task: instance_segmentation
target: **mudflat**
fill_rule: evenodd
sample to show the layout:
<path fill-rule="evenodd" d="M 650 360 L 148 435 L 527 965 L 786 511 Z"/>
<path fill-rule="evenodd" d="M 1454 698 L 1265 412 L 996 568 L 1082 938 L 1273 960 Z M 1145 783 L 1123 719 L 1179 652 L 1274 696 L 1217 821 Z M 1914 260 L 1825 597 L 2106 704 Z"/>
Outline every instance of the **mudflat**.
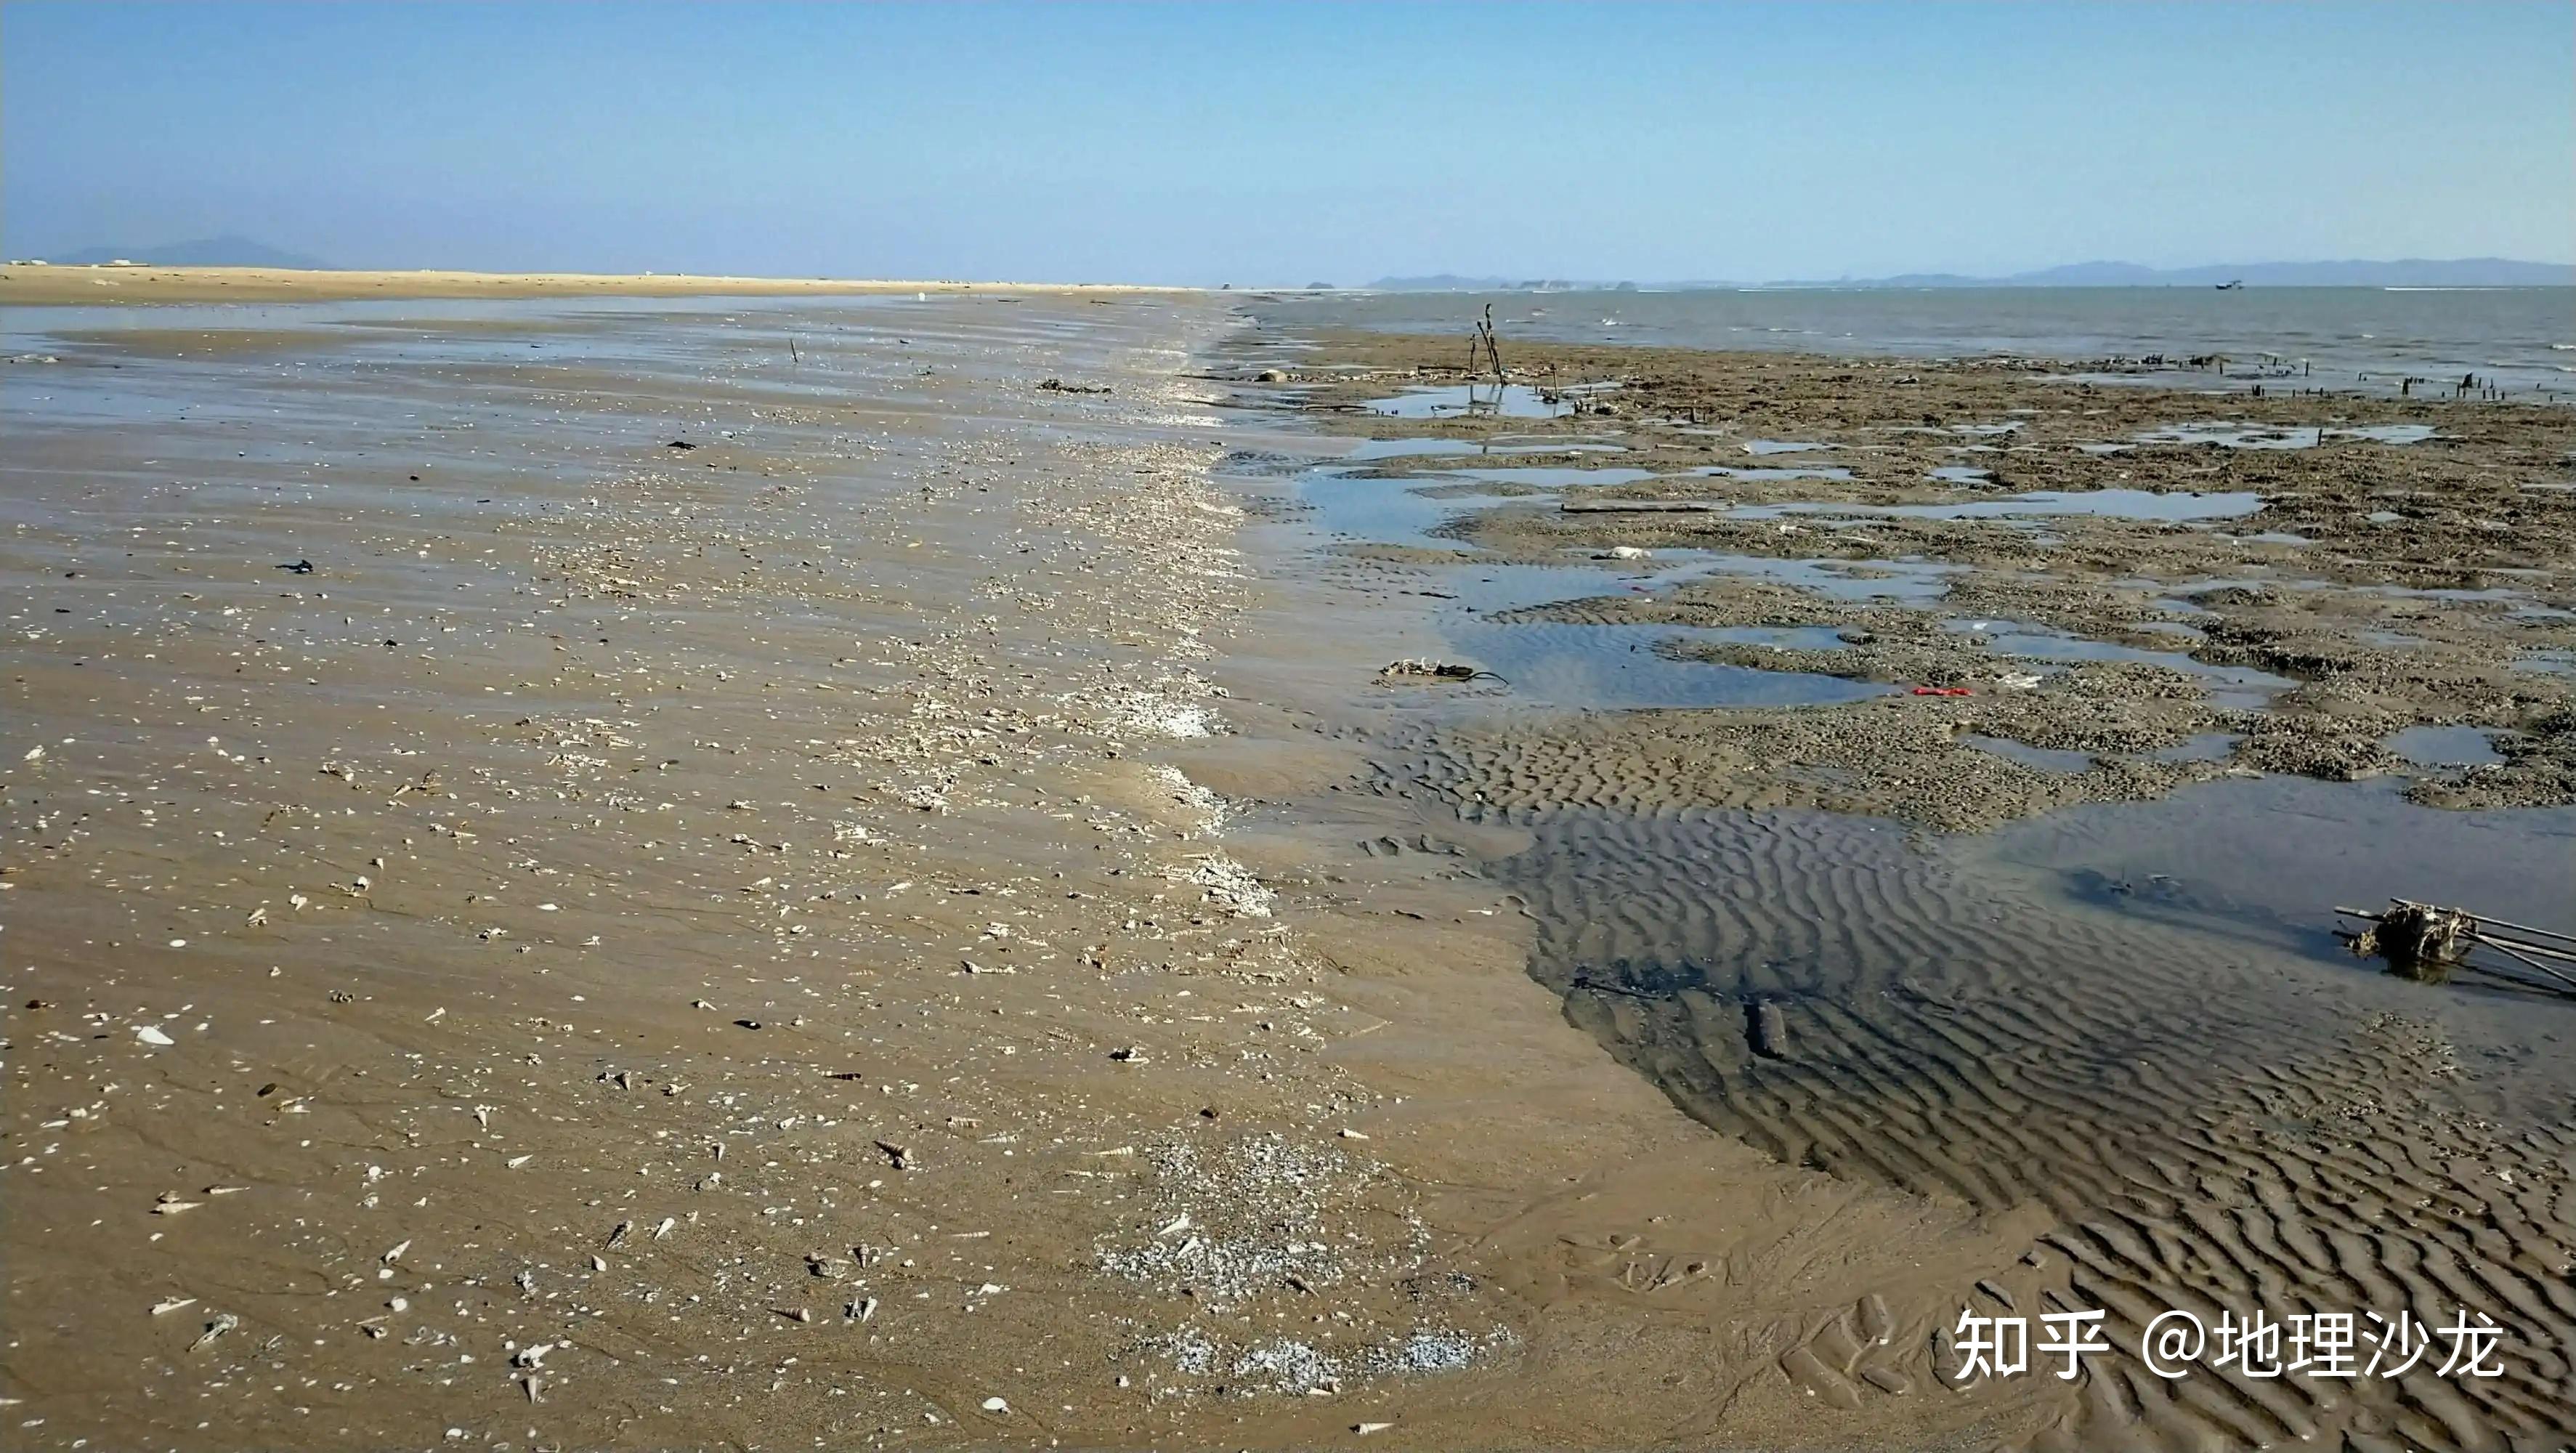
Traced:
<path fill-rule="evenodd" d="M 1683 1426 L 1784 1441 L 1813 1415 L 1778 1351 L 1884 1291 L 1911 1305 L 2019 1247 L 1968 1211 L 1781 1166 L 1705 1130 L 1563 1023 L 1503 889 L 1425 854 L 1386 865 L 1262 812 L 1364 775 L 1359 757 L 1214 678 L 1222 655 L 1262 639 L 1288 682 L 1315 665 L 1242 547 L 1238 488 L 1215 478 L 1231 389 L 1194 376 L 1236 322 L 1209 300 L 1001 294 L 884 301 L 648 305 L 604 315 L 515 302 L 433 320 L 318 307 L 204 340 L 155 320 L 16 313 L 9 391 L 6 954 L 5 1409 L 19 1447 L 1311 1445 L 1359 1436 L 1410 1445 L 1645 1443 Z M 1937 1434 L 2014 1406 L 1939 1395 L 1846 1422 Z"/>
<path fill-rule="evenodd" d="M 1300 406 L 1329 426 L 1414 440 L 1355 471 L 1431 497 L 1484 496 L 1425 536 L 1374 557 L 1526 567 L 1603 564 L 1594 586 L 1484 612 L 1492 624 L 1631 627 L 1661 656 L 1864 687 L 1809 711 L 1630 711 L 1539 732 L 1585 753 L 1638 753 L 1640 771 L 1612 776 L 1623 805 L 1806 806 L 1885 814 L 1946 828 L 1986 826 L 2068 802 L 2140 800 L 2229 773 L 2271 772 L 2342 781 L 2406 772 L 2410 742 L 2440 753 L 2406 788 L 2414 800 L 2454 807 L 2565 806 L 2576 796 L 2576 413 L 2562 407 L 2305 391 L 2295 378 L 2256 391 L 2180 366 L 2101 377 L 2055 363 L 1842 358 L 1517 344 L 1513 361 L 1532 382 L 1470 410 L 1455 340 L 1339 334 Z M 1437 453 L 1483 440 L 1507 442 L 1489 458 Z M 1472 788 L 1510 801 L 1514 778 Z"/>
<path fill-rule="evenodd" d="M 1998 1447 L 2544 1447 L 2576 1421 L 2564 1352 L 2570 1317 L 2568 998 L 2545 965 L 2512 981 L 2408 982 L 2340 951 L 2331 907 L 2407 894 L 2572 932 L 2575 590 L 2570 415 L 2561 407 L 2227 378 L 2211 360 L 1856 359 L 1512 342 L 1508 383 L 1465 367 L 1461 339 L 1311 330 L 1290 311 L 1253 360 L 1302 423 L 1355 441 L 1321 467 L 1246 451 L 1233 467 L 1279 481 L 1256 511 L 1299 539 L 1371 636 L 1347 670 L 1412 659 L 1324 729 L 1361 746 L 1367 798 L 1411 825 L 1369 844 L 1389 860 L 1448 852 L 1509 889 L 1534 926 L 1529 965 L 1576 1024 L 1704 1123 L 1791 1166 L 1972 1214 L 1971 1226 L 2030 1238 L 1969 1285 L 1895 1290 L 1763 1348 L 1816 1409 L 1890 1414 L 1915 1444 L 1996 1388 L 1957 1362 L 1959 1318 L 2100 1311 L 2113 1355 L 1980 1425 Z M 2493 1322 L 2513 1351 L 2491 1377 L 2150 1370 L 2146 1329 L 2166 1312 L 2239 1325 L 2251 1314 Z M 1693 1229 L 1656 1226 L 1641 1244 L 1688 1259 Z"/>
<path fill-rule="evenodd" d="M 7 787 L 2 1412 L 24 1447 L 1372 1446 L 1642 1447 L 2534 1446 L 2568 1419 L 2570 1070 L 2556 1001 L 2386 978 L 2325 956 L 2299 905 L 2391 864 L 2499 913 L 2545 918 L 2576 854 L 2566 787 L 2564 505 L 2544 497 L 2567 442 L 2559 415 L 2407 400 L 2190 401 L 2002 367 L 1520 348 L 1504 410 L 1453 413 L 1455 341 L 1280 334 L 1208 295 L 903 289 L 881 298 L 491 299 L 424 312 L 326 302 L 247 317 L 13 313 L 6 371 Z M 2152 1379 L 2129 1354 L 2157 1307 L 2489 1313 L 2508 1328 L 2501 1380 Z M 2106 1306 L 2116 1348 L 2083 1377 L 1963 1378 L 1950 1333 L 1961 1311 Z M 2110 487 L 2255 508 L 2174 518 L 1950 506 Z M 2406 727 L 2470 728 L 2497 762 L 2414 768 L 2386 741 Z M 2305 449 L 2135 438 L 2226 417 L 2251 440 L 2325 428 Z M 1505 679 L 1378 676 L 1399 657 L 1471 661 Z M 2364 550 L 2368 513 L 2412 509 L 2411 549 Z"/>

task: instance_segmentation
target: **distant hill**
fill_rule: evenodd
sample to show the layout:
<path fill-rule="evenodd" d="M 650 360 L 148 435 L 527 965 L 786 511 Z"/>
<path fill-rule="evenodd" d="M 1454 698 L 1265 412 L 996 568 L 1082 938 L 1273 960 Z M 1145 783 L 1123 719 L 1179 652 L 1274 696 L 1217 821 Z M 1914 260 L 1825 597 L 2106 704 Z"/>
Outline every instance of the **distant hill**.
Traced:
<path fill-rule="evenodd" d="M 232 266 L 289 269 L 327 269 L 330 265 L 315 258 L 275 248 L 255 240 L 236 236 L 223 236 L 140 248 L 96 247 L 46 260 L 61 265 L 92 265 L 121 260 L 170 266 Z"/>
<path fill-rule="evenodd" d="M 2221 264 L 2167 270 L 2114 261 L 2085 262 L 2002 276 L 1925 273 L 1876 278 L 1739 282 L 1693 280 L 1649 285 L 1672 290 L 1739 288 L 2144 287 L 2160 286 L 2209 287 L 2236 280 L 2250 287 L 2510 287 L 2576 285 L 2576 265 L 2491 258 L 2445 260 L 2343 261 Z M 1379 280 L 1370 286 L 1383 291 L 1519 291 L 1602 290 L 1634 284 L 1535 282 L 1444 274 Z"/>

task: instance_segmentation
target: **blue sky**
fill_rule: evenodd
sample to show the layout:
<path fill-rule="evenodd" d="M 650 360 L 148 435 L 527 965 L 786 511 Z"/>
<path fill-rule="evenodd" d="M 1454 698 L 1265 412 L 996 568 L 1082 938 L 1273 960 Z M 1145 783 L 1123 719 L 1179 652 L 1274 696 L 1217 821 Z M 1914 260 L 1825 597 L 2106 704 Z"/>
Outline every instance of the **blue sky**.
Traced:
<path fill-rule="evenodd" d="M 235 233 L 346 264 L 1275 284 L 1436 271 L 1595 278 L 1812 278 L 1927 270 L 1998 272 L 2104 257 L 2158 264 L 2395 256 L 2576 258 L 2576 6 L 2565 3 L 1496 5 L 825 6 L 12 4 L 0 5 L 0 249 L 13 257 Z"/>

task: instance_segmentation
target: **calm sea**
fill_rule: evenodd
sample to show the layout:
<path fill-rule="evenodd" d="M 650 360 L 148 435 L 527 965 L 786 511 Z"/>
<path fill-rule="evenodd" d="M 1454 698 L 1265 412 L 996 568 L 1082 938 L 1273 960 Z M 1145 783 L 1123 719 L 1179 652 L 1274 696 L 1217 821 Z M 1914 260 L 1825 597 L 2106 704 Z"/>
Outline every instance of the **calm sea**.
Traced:
<path fill-rule="evenodd" d="M 2405 375 L 2435 380 L 2444 391 L 2470 373 L 2520 396 L 2576 401 L 2576 289 L 2153 288 L 1843 289 L 1653 292 L 1287 294 L 1250 304 L 1259 316 L 1282 326 L 1460 334 L 1489 302 L 1507 350 L 1511 338 L 1706 348 L 1944 356 L 2010 355 L 2066 360 L 2224 354 L 2241 376 L 2305 374 L 2315 386 L 2394 388 Z"/>

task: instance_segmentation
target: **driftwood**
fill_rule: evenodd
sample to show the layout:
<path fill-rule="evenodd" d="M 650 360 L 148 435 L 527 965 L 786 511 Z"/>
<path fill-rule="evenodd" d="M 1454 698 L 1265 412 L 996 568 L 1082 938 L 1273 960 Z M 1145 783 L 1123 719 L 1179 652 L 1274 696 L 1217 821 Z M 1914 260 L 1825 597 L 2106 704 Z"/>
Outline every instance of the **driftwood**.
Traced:
<path fill-rule="evenodd" d="M 2390 908 L 2379 913 L 2337 906 L 2335 913 L 2371 925 L 2361 931 L 2335 930 L 2356 956 L 2381 958 L 2397 976 L 2424 982 L 2446 982 L 2454 970 L 2464 970 L 2517 986 L 2576 997 L 2576 973 L 2556 965 L 2576 966 L 2576 935 L 2478 917 L 2468 911 L 2392 898 Z M 2501 955 L 2515 966 L 2511 969 L 2469 957 L 2478 948 Z"/>
<path fill-rule="evenodd" d="M 1560 506 L 1560 512 L 1574 514 L 1615 513 L 1660 513 L 1717 512 L 1728 507 L 1722 502 L 1699 500 L 1632 499 L 1565 500 Z"/>

